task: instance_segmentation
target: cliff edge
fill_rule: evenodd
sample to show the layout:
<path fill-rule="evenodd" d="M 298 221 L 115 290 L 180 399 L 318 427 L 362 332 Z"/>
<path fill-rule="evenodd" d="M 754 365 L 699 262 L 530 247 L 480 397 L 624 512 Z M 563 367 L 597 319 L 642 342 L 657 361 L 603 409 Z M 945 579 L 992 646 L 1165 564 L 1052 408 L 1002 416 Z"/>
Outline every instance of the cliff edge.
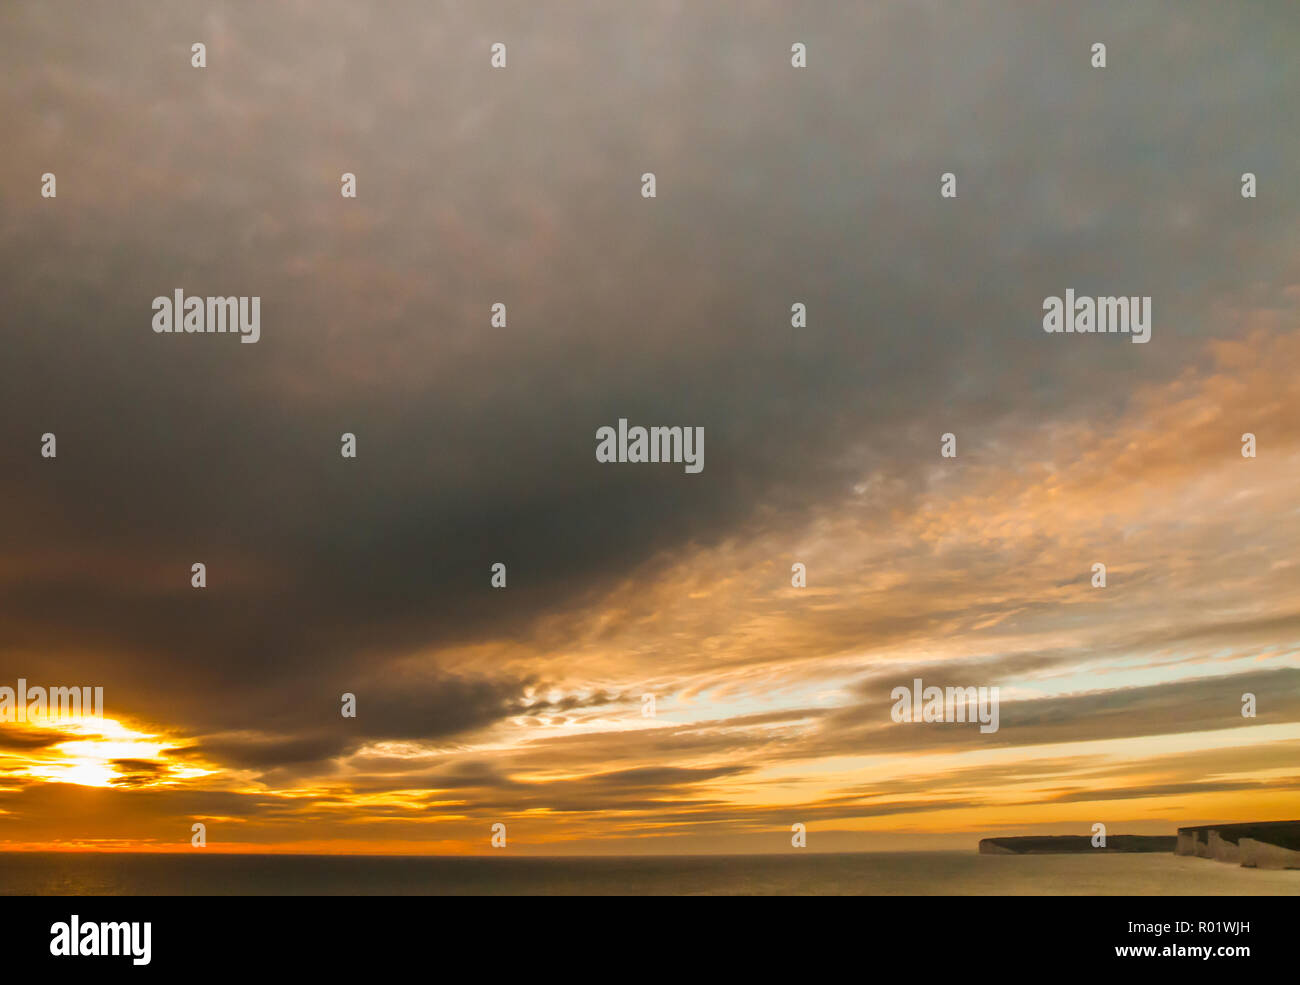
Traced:
<path fill-rule="evenodd" d="M 1179 855 L 1204 857 L 1248 867 L 1275 869 L 1300 869 L 1300 821 L 1278 821 L 1192 826 L 1179 828 L 1175 853 Z"/>
<path fill-rule="evenodd" d="M 1093 847 L 1091 836 L 1056 836 L 999 837 L 982 839 L 979 843 L 979 853 L 984 854 L 1006 854 L 1010 855 L 1088 853 L 1174 852 L 1178 841 L 1175 836 L 1114 835 L 1107 837 L 1105 847 Z"/>

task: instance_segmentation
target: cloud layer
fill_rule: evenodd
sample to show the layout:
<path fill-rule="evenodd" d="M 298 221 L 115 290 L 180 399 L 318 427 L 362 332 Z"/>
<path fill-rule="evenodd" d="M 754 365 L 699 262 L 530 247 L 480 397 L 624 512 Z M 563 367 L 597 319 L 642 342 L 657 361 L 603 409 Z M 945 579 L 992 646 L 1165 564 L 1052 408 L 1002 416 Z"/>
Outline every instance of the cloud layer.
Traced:
<path fill-rule="evenodd" d="M 188 845 L 190 819 L 207 817 L 213 844 L 385 851 L 483 848 L 489 820 L 510 820 L 517 844 L 541 850 L 781 848 L 795 820 L 837 831 L 836 846 L 1118 817 L 1136 827 L 1266 815 L 1296 785 L 1297 639 L 1299 269 L 1294 5 L 1106 4 L 1078 13 L 994 4 L 726 5 L 662 2 L 627 10 L 590 5 L 256 4 L 8 4 L 0 33 L 10 145 L 0 161 L 0 293 L 6 301 L 0 443 L 4 535 L 0 566 L 0 680 L 101 685 L 129 749 L 67 750 L 80 734 L 0 727 L 0 844 Z M 888 691 L 915 678 L 1003 689 L 1002 730 L 992 735 L 891 723 Z M 1065 292 L 1152 296 L 1153 341 L 1043 334 L 1041 299 Z M 151 333 L 150 300 L 173 292 L 262 297 L 262 341 Z M 597 464 L 595 430 L 619 419 L 706 429 L 706 469 Z M 108 782 L 56 782 L 65 760 Z M 491 42 L 508 43 L 508 69 L 489 68 Z M 1259 199 L 1240 198 L 1241 172 L 1259 175 Z M 790 68 L 791 42 L 808 44 L 809 68 Z M 358 175 L 357 200 L 338 196 L 342 172 Z M 208 44 L 208 68 L 189 67 L 192 42 Z M 58 198 L 38 196 L 43 172 L 58 174 Z M 341 433 L 357 435 L 357 460 L 339 457 Z M 939 458 L 942 433 L 957 434 L 958 458 Z M 490 588 L 491 563 L 507 564 L 508 588 Z M 189 587 L 193 562 L 208 565 L 208 588 Z M 939 198 L 944 171 L 957 174 L 958 198 Z M 58 459 L 39 457 L 43 433 L 57 434 Z M 509 305 L 508 327 L 488 324 L 494 301 Z M 1096 40 L 1109 45 L 1104 71 L 1087 61 Z M 639 196 L 644 171 L 657 173 L 658 198 Z M 792 563 L 808 565 L 808 588 L 790 587 Z M 793 302 L 808 305 L 808 327 L 790 328 Z M 357 695 L 358 718 L 340 718 L 342 693 Z M 1240 456 L 1242 433 L 1258 435 L 1258 458 Z M 1242 719 L 1242 693 L 1258 695 L 1258 718 Z M 1093 563 L 1108 565 L 1108 588 L 1091 588 Z"/>

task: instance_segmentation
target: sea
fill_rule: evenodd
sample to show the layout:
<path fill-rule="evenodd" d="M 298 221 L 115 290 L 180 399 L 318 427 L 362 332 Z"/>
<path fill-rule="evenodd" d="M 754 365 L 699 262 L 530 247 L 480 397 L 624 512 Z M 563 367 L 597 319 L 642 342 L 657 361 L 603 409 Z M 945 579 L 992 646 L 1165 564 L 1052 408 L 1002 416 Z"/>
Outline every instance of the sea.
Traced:
<path fill-rule="evenodd" d="M 1199 858 L 1157 854 L 1042 855 L 1012 856 L 960 852 L 604 857 L 527 857 L 371 856 L 234 854 L 196 851 L 192 854 L 94 853 L 0 853 L 0 895 L 165 896 L 543 895 L 777 895 L 1206 896 L 1300 895 L 1300 870 L 1255 870 Z"/>

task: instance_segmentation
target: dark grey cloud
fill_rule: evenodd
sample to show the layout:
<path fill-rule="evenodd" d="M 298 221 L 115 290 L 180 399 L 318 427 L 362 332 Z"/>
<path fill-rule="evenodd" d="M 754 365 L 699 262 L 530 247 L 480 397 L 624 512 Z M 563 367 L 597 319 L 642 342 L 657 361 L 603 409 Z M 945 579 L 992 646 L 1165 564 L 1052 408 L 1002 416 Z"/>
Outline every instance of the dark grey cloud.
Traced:
<path fill-rule="evenodd" d="M 336 734 L 289 738 L 255 738 L 206 740 L 192 747 L 189 751 L 234 768 L 266 768 L 309 763 L 316 767 L 321 761 L 340 755 L 352 744 L 347 736 Z M 172 754 L 179 754 L 186 750 L 178 748 L 167 751 Z"/>
<path fill-rule="evenodd" d="M 965 723 L 896 723 L 890 718 L 892 686 L 912 687 L 912 680 L 900 678 L 891 684 L 882 682 L 871 695 L 824 718 L 824 737 L 814 744 L 821 755 L 833 750 L 894 751 L 946 748 L 967 750 L 981 746 L 1021 746 L 1151 736 L 1231 729 L 1247 725 L 1283 724 L 1300 720 L 1300 669 L 1281 669 L 1183 679 L 1149 686 L 1114 688 L 1029 700 L 1001 700 L 998 732 L 980 733 L 978 726 Z M 1256 718 L 1242 718 L 1243 694 L 1256 695 Z M 937 680 L 925 682 L 947 687 L 968 684 Z"/>
<path fill-rule="evenodd" d="M 1068 788 L 1057 791 L 1048 791 L 1045 797 L 1028 803 L 1040 804 L 1046 801 L 1054 803 L 1136 799 L 1152 797 L 1164 797 L 1185 794 L 1200 794 L 1231 791 L 1247 791 L 1263 793 L 1300 789 L 1300 778 L 1259 781 L 1232 781 L 1224 780 L 1192 781 L 1177 783 L 1124 786 L 1109 789 L 1087 788 Z"/>
<path fill-rule="evenodd" d="M 10 750 L 24 752 L 46 749 L 76 738 L 76 734 L 54 729 L 46 729 L 34 727 L 21 729 L 7 728 L 0 728 L 0 750 Z"/>
<path fill-rule="evenodd" d="M 576 734 L 536 742 L 515 764 L 539 769 L 550 760 L 597 772 L 602 764 L 744 759 L 745 763 L 771 765 L 831 757 L 927 752 L 969 752 L 979 750 L 1173 735 L 1292 723 L 1300 719 L 1300 670 L 1287 668 L 1170 681 L 1156 685 L 1109 688 L 1036 699 L 1001 697 L 998 732 L 983 733 L 972 723 L 895 723 L 891 717 L 893 686 L 912 686 L 910 675 L 890 679 L 871 677 L 854 703 L 834 708 L 792 709 L 785 713 L 696 722 L 671 728 L 591 736 Z M 1051 771 L 1077 776 L 1084 764 L 1075 756 L 1061 756 L 1036 764 L 1019 763 L 983 768 L 964 767 L 949 778 L 928 770 L 910 786 L 896 781 L 853 789 L 852 796 L 882 796 L 1050 777 Z M 1206 763 L 1228 772 L 1241 767 L 1230 749 L 1197 753 Z M 1261 769 L 1277 766 L 1265 748 L 1253 748 L 1249 760 Z M 1256 718 L 1242 718 L 1242 694 L 1256 694 Z M 973 680 L 954 681 L 935 677 L 926 684 L 978 686 Z M 1108 779 L 1113 775 L 1100 768 L 1087 773 Z M 1122 780 L 1129 771 L 1121 768 L 1113 774 Z"/>
<path fill-rule="evenodd" d="M 456 736 L 464 737 L 514 714 L 531 714 L 549 703 L 525 700 L 522 692 L 528 682 L 510 679 L 493 680 L 450 675 L 405 679 L 390 677 L 377 681 L 367 678 L 364 686 L 349 692 L 355 699 L 356 717 L 342 718 L 342 700 L 321 695 L 320 702 L 307 701 L 278 708 L 271 705 L 282 696 L 274 690 L 252 702 L 264 711 L 266 724 L 277 731 L 203 736 L 188 746 L 169 749 L 167 753 L 179 756 L 195 755 L 235 768 L 278 770 L 277 777 L 325 769 L 328 762 L 354 752 L 368 743 L 381 740 L 421 740 L 432 744 Z"/>
<path fill-rule="evenodd" d="M 115 759 L 110 761 L 115 773 L 110 784 L 120 787 L 137 787 L 152 783 L 164 778 L 171 772 L 169 766 L 149 760 L 133 759 Z"/>
<path fill-rule="evenodd" d="M 1215 307 L 1276 303 L 1249 285 L 1279 282 L 1298 239 L 1294 196 L 1281 194 L 1298 154 L 1295 5 L 1104 4 L 1085 13 L 990 3 L 852 6 L 647 4 L 634 16 L 597 5 L 476 4 L 469 7 L 122 3 L 110 9 L 59 2 L 6 4 L 0 36 L 8 146 L 0 165 L 0 289 L 6 308 L 0 414 L 0 495 L 6 505 L 0 658 L 40 651 L 138 714 L 166 714 L 203 734 L 252 728 L 289 739 L 206 746 L 247 765 L 284 766 L 345 751 L 355 737 L 449 737 L 516 713 L 524 678 L 431 681 L 400 696 L 381 687 L 393 657 L 475 642 L 526 640 L 538 615 L 581 606 L 658 552 L 798 520 L 872 469 L 894 474 L 899 504 L 922 485 L 938 434 L 960 422 L 972 456 L 995 427 L 1117 408 L 1135 380 L 1169 375 L 1216 331 Z M 1047 338 L 1038 328 L 1041 297 L 1065 290 L 1152 294 L 1157 318 L 1153 343 Z M 148 330 L 151 297 L 177 289 L 262 296 L 263 341 L 155 336 Z M 618 418 L 706 427 L 706 470 L 601 467 L 594 462 L 594 430 Z M 372 710 L 352 725 L 334 721 L 344 689 Z M 1266 198 L 1243 204 L 1236 176 L 1257 171 Z M 1112 64 L 1098 73 L 1086 61 L 1102 24 Z M 511 67 L 490 72 L 487 45 L 508 42 Z M 810 69 L 789 69 L 792 39 L 809 43 Z M 959 199 L 939 200 L 938 174 L 958 173 Z M 337 176 L 356 172 L 361 198 L 341 201 Z M 188 588 L 189 564 L 209 563 L 209 589 Z M 491 562 L 510 566 L 506 593 L 488 588 Z M 359 460 L 339 459 L 340 432 L 358 434 Z M 639 175 L 656 171 L 661 198 L 640 200 Z M 42 171 L 59 174 L 57 201 L 37 196 Z M 509 329 L 489 328 L 488 305 L 510 305 Z M 791 301 L 809 304 L 809 328 L 789 328 Z M 42 432 L 58 433 L 57 461 L 36 455 Z M 193 40 L 207 41 L 209 68 L 188 67 Z"/>

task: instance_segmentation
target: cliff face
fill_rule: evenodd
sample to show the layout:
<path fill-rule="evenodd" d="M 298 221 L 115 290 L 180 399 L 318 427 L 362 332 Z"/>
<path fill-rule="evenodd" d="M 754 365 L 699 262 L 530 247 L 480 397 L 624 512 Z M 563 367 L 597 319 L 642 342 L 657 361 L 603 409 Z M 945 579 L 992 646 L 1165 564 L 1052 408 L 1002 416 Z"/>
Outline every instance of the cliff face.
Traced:
<path fill-rule="evenodd" d="M 1203 857 L 1248 867 L 1300 869 L 1300 821 L 1260 822 L 1185 827 L 1178 829 L 1176 854 Z"/>
<path fill-rule="evenodd" d="M 1106 847 L 1093 847 L 1090 836 L 1042 836 L 986 838 L 979 841 L 980 854 L 1019 855 L 1076 853 L 1170 852 L 1183 856 L 1195 856 L 1248 867 L 1275 869 L 1300 869 L 1300 821 L 1278 821 L 1180 827 L 1176 836 L 1113 835 L 1107 838 Z"/>
<path fill-rule="evenodd" d="M 1300 869 L 1300 852 L 1286 849 L 1251 838 L 1242 837 L 1239 841 L 1241 852 L 1241 866 L 1269 869 Z"/>
<path fill-rule="evenodd" d="M 1009 839 L 982 839 L 979 844 L 979 853 L 984 854 L 994 854 L 1005 855 L 1022 854 L 1001 843 Z"/>
<path fill-rule="evenodd" d="M 1208 843 L 1211 857 L 1219 861 L 1241 864 L 1241 851 L 1238 844 L 1222 838 L 1217 830 L 1211 829 L 1208 834 Z"/>

